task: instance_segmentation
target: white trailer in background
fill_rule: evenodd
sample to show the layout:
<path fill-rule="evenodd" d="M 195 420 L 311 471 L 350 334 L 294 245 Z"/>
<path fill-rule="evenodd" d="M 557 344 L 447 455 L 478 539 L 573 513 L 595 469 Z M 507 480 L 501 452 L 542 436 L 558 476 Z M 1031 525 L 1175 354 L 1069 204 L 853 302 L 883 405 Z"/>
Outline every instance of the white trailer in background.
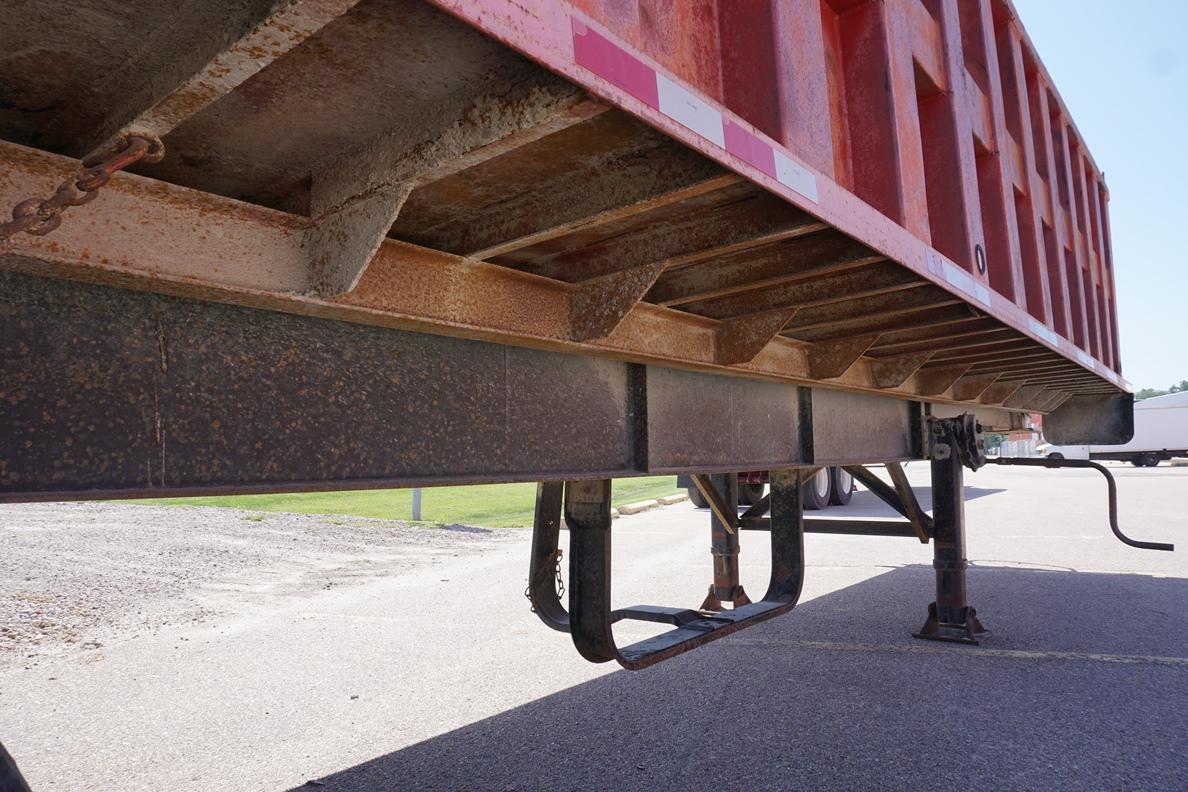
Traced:
<path fill-rule="evenodd" d="M 1037 450 L 1047 458 L 1087 459 L 1128 461 L 1139 467 L 1154 467 L 1162 461 L 1180 457 L 1188 457 L 1188 392 L 1178 392 L 1136 402 L 1134 406 L 1134 434 L 1131 441 L 1122 445 L 1103 446 L 1091 445 L 1068 446 L 1042 445 Z"/>

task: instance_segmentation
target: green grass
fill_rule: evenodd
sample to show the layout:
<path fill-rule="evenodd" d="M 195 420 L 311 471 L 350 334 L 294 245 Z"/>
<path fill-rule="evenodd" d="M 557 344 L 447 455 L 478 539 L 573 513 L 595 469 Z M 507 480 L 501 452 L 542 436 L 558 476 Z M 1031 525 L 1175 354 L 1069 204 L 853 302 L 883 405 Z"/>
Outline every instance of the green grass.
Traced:
<path fill-rule="evenodd" d="M 133 503 L 164 506 L 197 506 L 234 508 L 257 512 L 282 512 L 409 520 L 411 516 L 412 491 L 408 489 L 380 490 L 139 500 Z M 451 523 L 490 527 L 526 527 L 532 524 L 536 485 L 531 483 L 426 488 L 422 490 L 422 521 L 434 523 Z M 615 506 L 654 498 L 679 492 L 674 476 L 622 479 L 613 481 L 612 501 Z"/>

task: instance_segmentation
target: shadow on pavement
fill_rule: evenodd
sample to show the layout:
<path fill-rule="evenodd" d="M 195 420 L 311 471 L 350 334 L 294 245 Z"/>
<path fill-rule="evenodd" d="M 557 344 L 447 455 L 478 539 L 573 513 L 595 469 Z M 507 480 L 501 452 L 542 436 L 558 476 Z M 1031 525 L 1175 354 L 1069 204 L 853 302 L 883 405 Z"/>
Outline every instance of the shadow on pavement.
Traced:
<path fill-rule="evenodd" d="M 1188 761 L 1188 580 L 1119 574 L 1096 574 L 978 566 L 969 573 L 970 597 L 994 635 L 979 648 L 915 641 L 909 634 L 922 623 L 932 581 L 930 566 L 902 567 L 801 605 L 794 612 L 640 673 L 616 672 L 323 778 L 327 790 L 481 789 L 485 790 L 654 789 L 1184 789 Z M 570 646 L 541 628 L 541 640 L 558 640 L 557 664 L 580 662 Z"/>
<path fill-rule="evenodd" d="M 820 516 L 875 516 L 898 517 L 898 513 L 871 492 L 863 488 L 853 493 L 851 501 L 847 506 L 841 507 L 833 506 L 822 512 Z M 969 501 L 1005 492 L 1004 488 L 992 488 L 965 486 L 965 500 Z M 914 490 L 922 508 L 929 512 L 932 508 L 931 486 L 913 486 Z M 811 512 L 805 514 L 812 516 Z"/>

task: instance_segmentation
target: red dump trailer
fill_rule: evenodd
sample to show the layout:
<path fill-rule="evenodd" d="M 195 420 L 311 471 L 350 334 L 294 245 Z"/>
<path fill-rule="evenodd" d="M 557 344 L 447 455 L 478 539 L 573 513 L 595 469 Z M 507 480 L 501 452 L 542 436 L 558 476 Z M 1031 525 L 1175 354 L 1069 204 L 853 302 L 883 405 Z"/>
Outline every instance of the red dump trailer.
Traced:
<path fill-rule="evenodd" d="M 163 4 L 136 0 L 29 4 L 0 0 L 0 203 L 14 211 L 0 226 L 0 501 L 409 486 L 521 480 L 540 481 L 529 581 L 533 609 L 589 659 L 641 668 L 793 608 L 801 590 L 804 531 L 907 536 L 933 545 L 938 591 L 919 637 L 976 642 L 985 630 L 966 600 L 962 468 L 985 464 L 980 432 L 1021 428 L 1025 412 L 1043 413 L 1047 438 L 1061 444 L 1125 443 L 1133 427 L 1132 396 L 1121 374 L 1106 184 L 1009 0 L 213 0 Z M 658 472 L 689 475 L 712 510 L 707 599 L 693 607 L 610 608 L 610 479 Z M 903 514 L 903 521 L 804 519 L 801 483 L 823 467 L 843 468 Z M 765 595 L 753 602 L 738 579 L 738 531 L 769 530 L 774 570 Z M 611 624 L 626 617 L 669 624 L 669 632 L 627 648 L 616 645 Z M 931 461 L 934 513 L 921 510 L 899 463 Z M 736 473 L 766 470 L 771 492 L 739 513 Z M 554 588 L 562 523 L 569 529 L 567 601 Z"/>

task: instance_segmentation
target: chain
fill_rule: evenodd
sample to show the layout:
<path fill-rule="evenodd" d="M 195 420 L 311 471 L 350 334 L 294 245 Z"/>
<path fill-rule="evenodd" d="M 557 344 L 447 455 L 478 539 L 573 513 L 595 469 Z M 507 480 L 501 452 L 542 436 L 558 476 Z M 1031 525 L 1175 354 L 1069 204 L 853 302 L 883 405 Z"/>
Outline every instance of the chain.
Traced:
<path fill-rule="evenodd" d="M 115 153 L 105 157 L 93 155 L 83 160 L 81 170 L 61 184 L 49 199 L 30 198 L 17 204 L 12 211 L 12 221 L 0 222 L 0 243 L 22 232 L 37 236 L 45 235 L 60 227 L 63 212 L 70 207 L 81 206 L 95 199 L 100 188 L 107 184 L 112 174 L 140 161 L 151 163 L 160 161 L 164 155 L 164 146 L 158 138 L 146 136 L 132 135 L 121 140 Z"/>
<path fill-rule="evenodd" d="M 566 591 L 562 577 L 561 564 L 563 553 L 562 549 L 556 549 L 553 554 L 554 562 L 554 567 L 555 587 L 557 599 L 560 600 L 564 597 Z M 531 604 L 531 611 L 536 614 L 537 611 L 536 604 L 532 597 L 531 588 L 531 583 L 526 588 L 524 594 Z"/>
<path fill-rule="evenodd" d="M 563 598 L 566 591 L 562 577 L 561 566 L 561 562 L 563 554 L 562 550 L 558 549 L 555 555 L 555 585 L 557 596 L 559 600 Z"/>

